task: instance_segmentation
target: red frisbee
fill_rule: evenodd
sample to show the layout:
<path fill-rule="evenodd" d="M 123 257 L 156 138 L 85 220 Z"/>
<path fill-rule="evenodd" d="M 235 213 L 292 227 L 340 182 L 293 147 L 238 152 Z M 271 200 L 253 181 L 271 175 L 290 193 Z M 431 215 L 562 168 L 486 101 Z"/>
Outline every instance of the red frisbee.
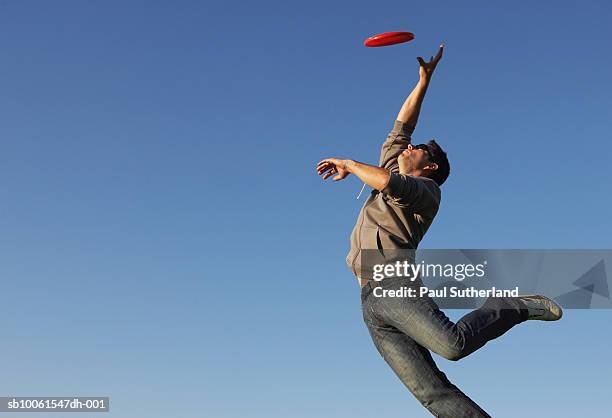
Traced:
<path fill-rule="evenodd" d="M 409 32 L 385 32 L 387 33 L 378 34 L 370 37 L 363 42 L 366 47 L 378 47 L 392 45 L 406 42 L 410 41 L 414 39 L 414 35 Z"/>

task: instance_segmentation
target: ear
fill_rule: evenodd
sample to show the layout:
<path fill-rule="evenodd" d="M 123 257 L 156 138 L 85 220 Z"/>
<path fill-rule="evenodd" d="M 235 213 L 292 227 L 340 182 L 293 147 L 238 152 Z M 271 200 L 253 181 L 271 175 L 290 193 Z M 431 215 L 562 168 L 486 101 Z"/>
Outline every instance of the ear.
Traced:
<path fill-rule="evenodd" d="M 435 163 L 431 163 L 433 164 L 429 164 L 422 169 L 425 170 L 436 171 L 438 169 L 438 165 Z"/>

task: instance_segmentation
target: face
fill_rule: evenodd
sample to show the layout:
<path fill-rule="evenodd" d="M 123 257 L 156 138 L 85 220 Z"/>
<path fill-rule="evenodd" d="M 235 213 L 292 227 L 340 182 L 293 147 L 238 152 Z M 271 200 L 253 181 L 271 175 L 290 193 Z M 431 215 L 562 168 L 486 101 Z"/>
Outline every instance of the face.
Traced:
<path fill-rule="evenodd" d="M 426 167 L 432 164 L 430 155 L 426 145 L 422 144 L 416 145 L 409 144 L 406 150 L 403 151 L 398 157 L 399 172 L 405 174 L 420 172 Z"/>

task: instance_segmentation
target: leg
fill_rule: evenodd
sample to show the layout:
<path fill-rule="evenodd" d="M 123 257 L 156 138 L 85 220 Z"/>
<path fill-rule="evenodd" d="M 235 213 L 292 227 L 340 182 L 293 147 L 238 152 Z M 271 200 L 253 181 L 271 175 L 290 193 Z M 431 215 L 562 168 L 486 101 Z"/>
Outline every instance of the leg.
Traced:
<path fill-rule="evenodd" d="M 379 352 L 404 384 L 422 404 L 426 408 L 436 417 L 447 418 L 481 418 L 490 416 L 473 401 L 447 379 L 445 374 L 439 370 L 428 350 L 400 331 L 391 326 L 377 326 L 366 322 L 373 340 Z"/>
<path fill-rule="evenodd" d="M 484 345 L 489 341 L 500 336 L 516 325 L 528 319 L 528 311 L 523 303 L 514 298 L 489 298 L 482 307 L 466 315 L 454 324 L 438 307 L 436 303 L 430 297 L 416 298 L 376 298 L 369 294 L 368 302 L 372 304 L 376 319 L 381 323 L 390 325 L 407 335 L 421 345 L 449 360 L 458 360 L 470 354 Z"/>

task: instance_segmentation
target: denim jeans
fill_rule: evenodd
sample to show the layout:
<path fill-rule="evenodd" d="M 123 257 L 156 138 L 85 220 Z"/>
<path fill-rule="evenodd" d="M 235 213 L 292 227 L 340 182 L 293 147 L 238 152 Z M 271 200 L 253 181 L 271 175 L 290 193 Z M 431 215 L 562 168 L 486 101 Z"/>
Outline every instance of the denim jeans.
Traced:
<path fill-rule="evenodd" d="M 363 316 L 370 334 L 377 349 L 399 378 L 412 393 L 434 416 L 446 418 L 477 417 L 491 417 L 486 412 L 447 379 L 446 375 L 438 369 L 429 350 L 434 352 L 447 359 L 455 361 L 468 355 L 503 334 L 515 325 L 527 320 L 528 312 L 524 304 L 515 298 L 488 298 L 482 307 L 469 313 L 454 324 L 440 309 L 430 297 L 376 297 L 373 292 L 375 287 L 386 289 L 398 289 L 404 286 L 417 288 L 423 284 L 420 280 L 412 282 L 404 278 L 389 278 L 379 282 L 370 282 L 363 287 L 361 295 Z"/>

